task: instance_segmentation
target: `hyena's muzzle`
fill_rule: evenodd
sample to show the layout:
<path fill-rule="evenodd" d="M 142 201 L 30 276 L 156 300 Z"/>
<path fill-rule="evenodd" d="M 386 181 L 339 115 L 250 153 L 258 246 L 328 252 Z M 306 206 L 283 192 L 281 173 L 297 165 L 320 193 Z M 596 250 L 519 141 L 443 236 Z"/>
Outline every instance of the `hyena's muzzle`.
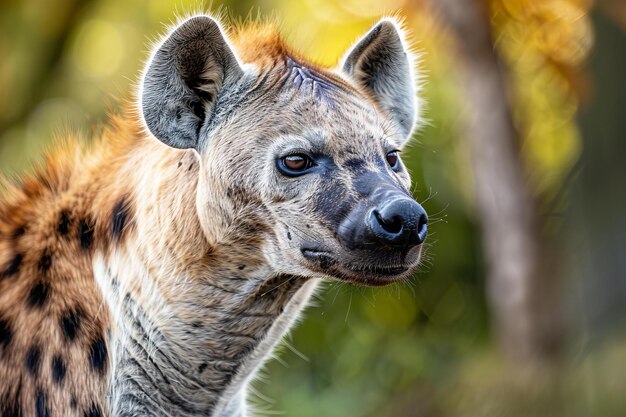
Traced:
<path fill-rule="evenodd" d="M 415 201 L 409 192 L 390 179 L 387 174 L 375 173 L 361 174 L 356 183 L 357 198 L 349 199 L 350 207 L 346 209 L 346 202 L 336 205 L 337 209 L 342 211 L 341 220 L 337 222 L 335 235 L 339 244 L 330 246 L 315 242 L 305 242 L 301 248 L 302 254 L 318 269 L 337 278 L 357 283 L 375 286 L 384 285 L 405 277 L 410 274 L 419 262 L 422 246 L 427 234 L 427 214 L 421 205 Z"/>

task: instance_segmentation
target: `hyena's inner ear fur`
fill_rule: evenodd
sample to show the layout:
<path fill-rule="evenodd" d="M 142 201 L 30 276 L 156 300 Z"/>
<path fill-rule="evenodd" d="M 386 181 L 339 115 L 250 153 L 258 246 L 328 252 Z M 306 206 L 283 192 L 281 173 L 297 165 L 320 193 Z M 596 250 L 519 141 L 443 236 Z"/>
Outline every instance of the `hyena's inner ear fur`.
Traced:
<path fill-rule="evenodd" d="M 394 119 L 400 130 L 396 139 L 402 146 L 411 134 L 417 119 L 417 85 L 413 75 L 412 62 L 409 52 L 405 49 L 400 30 L 396 23 L 388 19 L 383 19 L 378 23 L 346 54 L 342 65 L 343 71 L 347 74 L 358 84 L 367 90 L 381 107 L 385 111 Z"/>
<path fill-rule="evenodd" d="M 141 96 L 141 109 L 146 125 L 153 135 L 166 144 L 175 148 L 193 148 L 198 149 L 201 129 L 210 116 L 218 94 L 222 93 L 242 77 L 243 71 L 215 21 L 208 16 L 196 16 L 184 22 L 172 32 L 156 51 L 148 65 L 143 81 Z"/>

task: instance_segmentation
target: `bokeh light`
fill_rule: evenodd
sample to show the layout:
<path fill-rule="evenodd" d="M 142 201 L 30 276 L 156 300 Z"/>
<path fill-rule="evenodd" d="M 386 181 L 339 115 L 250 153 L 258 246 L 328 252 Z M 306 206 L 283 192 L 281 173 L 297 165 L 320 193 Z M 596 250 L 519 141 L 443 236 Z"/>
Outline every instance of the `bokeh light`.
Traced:
<path fill-rule="evenodd" d="M 73 59 L 76 66 L 86 75 L 96 78 L 104 78 L 116 73 L 123 58 L 125 53 L 125 47 L 123 38 L 118 28 L 113 24 L 104 20 L 97 20 L 93 19 L 84 23 L 80 29 L 73 52 Z"/>

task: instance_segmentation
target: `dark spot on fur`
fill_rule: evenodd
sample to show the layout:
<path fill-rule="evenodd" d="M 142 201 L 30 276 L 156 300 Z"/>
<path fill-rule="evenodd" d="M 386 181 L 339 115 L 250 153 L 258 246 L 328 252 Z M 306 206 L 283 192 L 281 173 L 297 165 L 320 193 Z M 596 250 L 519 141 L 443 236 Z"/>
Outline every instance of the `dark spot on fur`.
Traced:
<path fill-rule="evenodd" d="M 48 284 L 40 280 L 30 291 L 28 297 L 28 305 L 34 308 L 39 308 L 43 306 L 47 301 L 49 297 L 50 293 L 50 288 Z"/>
<path fill-rule="evenodd" d="M 188 171 L 191 171 L 194 165 L 195 164 L 191 163 L 188 169 Z"/>
<path fill-rule="evenodd" d="M 62 357 L 58 356 L 54 356 L 52 360 L 52 376 L 55 383 L 60 384 L 62 383 L 65 377 L 67 369 L 65 362 Z"/>
<path fill-rule="evenodd" d="M 102 417 L 102 413 L 98 405 L 94 403 L 95 404 L 92 404 L 89 410 L 88 410 L 84 413 L 84 417 Z"/>
<path fill-rule="evenodd" d="M 50 417 L 50 413 L 47 404 L 47 399 L 46 395 L 42 390 L 38 390 L 36 396 L 36 417 Z"/>
<path fill-rule="evenodd" d="M 192 322 L 192 327 L 197 328 L 201 328 L 203 327 L 203 323 L 200 321 L 196 321 Z"/>
<path fill-rule="evenodd" d="M 78 406 L 78 400 L 75 394 L 74 393 L 71 397 L 70 402 L 70 406 L 72 409 L 76 409 Z"/>
<path fill-rule="evenodd" d="M 12 235 L 12 239 L 15 240 L 20 238 L 20 237 L 24 235 L 26 230 L 24 226 L 19 226 L 13 231 Z"/>
<path fill-rule="evenodd" d="M 104 373 L 107 363 L 107 349 L 106 344 L 102 337 L 98 337 L 92 344 L 90 348 L 90 362 L 92 367 L 97 371 L 101 373 Z"/>
<path fill-rule="evenodd" d="M 288 240 L 292 240 L 292 237 L 290 231 L 287 231 L 287 236 Z"/>
<path fill-rule="evenodd" d="M 79 224 L 78 233 L 78 237 L 80 244 L 81 248 L 88 249 L 92 246 L 94 231 L 95 228 L 90 220 L 82 219 Z"/>
<path fill-rule="evenodd" d="M 82 312 L 78 309 L 77 309 L 67 311 L 61 318 L 60 323 L 61 330 L 66 341 L 73 341 L 76 337 L 77 334 L 80 329 L 81 322 L 82 318 Z"/>
<path fill-rule="evenodd" d="M 23 260 L 23 256 L 20 254 L 16 254 L 9 264 L 8 264 L 2 272 L 0 272 L 0 280 L 11 276 L 14 275 L 19 272 L 20 267 Z"/>
<path fill-rule="evenodd" d="M 130 212 L 130 207 L 125 199 L 121 199 L 113 208 L 111 223 L 111 232 L 114 238 L 120 238 L 123 233 L 128 221 L 128 219 Z"/>
<path fill-rule="evenodd" d="M 7 402 L 5 404 L 4 400 L 0 405 L 0 414 L 4 417 L 21 417 L 26 415 L 22 413 L 19 403 L 17 401 Z"/>
<path fill-rule="evenodd" d="M 307 229 L 308 228 L 311 228 L 311 225 L 310 224 L 306 224 Z"/>
<path fill-rule="evenodd" d="M 333 263 L 332 259 L 327 256 L 323 255 L 319 257 L 319 264 L 321 269 L 328 269 Z"/>
<path fill-rule="evenodd" d="M 34 377 L 39 373 L 40 364 L 41 360 L 41 348 L 37 345 L 32 345 L 28 351 L 26 357 L 26 367 L 31 375 Z"/>
<path fill-rule="evenodd" d="M 69 232 L 70 228 L 70 215 L 69 211 L 65 210 L 64 210 L 60 213 L 57 230 L 60 235 L 65 235 Z"/>
<path fill-rule="evenodd" d="M 9 346 L 11 342 L 13 337 L 13 333 L 10 326 L 9 322 L 3 319 L 0 319 L 0 346 L 5 350 Z"/>
<path fill-rule="evenodd" d="M 40 259 L 39 260 L 38 265 L 39 269 L 42 273 L 46 273 L 50 268 L 52 264 L 52 256 L 49 251 L 50 250 L 45 250 Z"/>
<path fill-rule="evenodd" d="M 198 373 L 201 373 L 205 371 L 208 366 L 208 363 L 206 362 L 202 363 L 198 368 Z"/>
<path fill-rule="evenodd" d="M 180 168 L 182 165 L 182 161 L 179 161 L 177 167 L 178 168 Z"/>
<path fill-rule="evenodd" d="M 247 265 L 242 265 L 244 264 L 238 266 L 239 271 L 240 270 L 243 270 L 246 266 Z"/>
<path fill-rule="evenodd" d="M 133 300 L 131 296 L 130 292 L 126 292 L 123 299 L 123 303 L 126 304 L 132 304 L 133 302 Z"/>

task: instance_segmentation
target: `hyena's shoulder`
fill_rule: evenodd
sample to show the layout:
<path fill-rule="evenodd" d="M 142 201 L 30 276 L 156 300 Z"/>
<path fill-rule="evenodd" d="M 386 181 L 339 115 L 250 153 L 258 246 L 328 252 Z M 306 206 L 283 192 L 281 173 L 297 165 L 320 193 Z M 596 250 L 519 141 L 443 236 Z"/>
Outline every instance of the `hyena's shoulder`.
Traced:
<path fill-rule="evenodd" d="M 132 201 L 125 189 L 123 178 L 110 181 L 115 172 L 115 161 L 124 159 L 125 151 L 135 146 L 133 139 L 140 140 L 141 130 L 131 117 L 113 117 L 110 125 L 96 142 L 89 146 L 82 145 L 80 140 L 63 138 L 64 144 L 56 147 L 32 173 L 13 180 L 5 180 L 0 201 L 0 382 L 0 416 L 49 416 L 56 410 L 69 410 L 63 415 L 96 416 L 103 414 L 107 374 L 109 368 L 107 335 L 110 325 L 109 316 L 93 278 L 92 259 L 96 251 L 104 249 L 116 235 L 124 233 L 125 224 L 132 222 Z"/>

